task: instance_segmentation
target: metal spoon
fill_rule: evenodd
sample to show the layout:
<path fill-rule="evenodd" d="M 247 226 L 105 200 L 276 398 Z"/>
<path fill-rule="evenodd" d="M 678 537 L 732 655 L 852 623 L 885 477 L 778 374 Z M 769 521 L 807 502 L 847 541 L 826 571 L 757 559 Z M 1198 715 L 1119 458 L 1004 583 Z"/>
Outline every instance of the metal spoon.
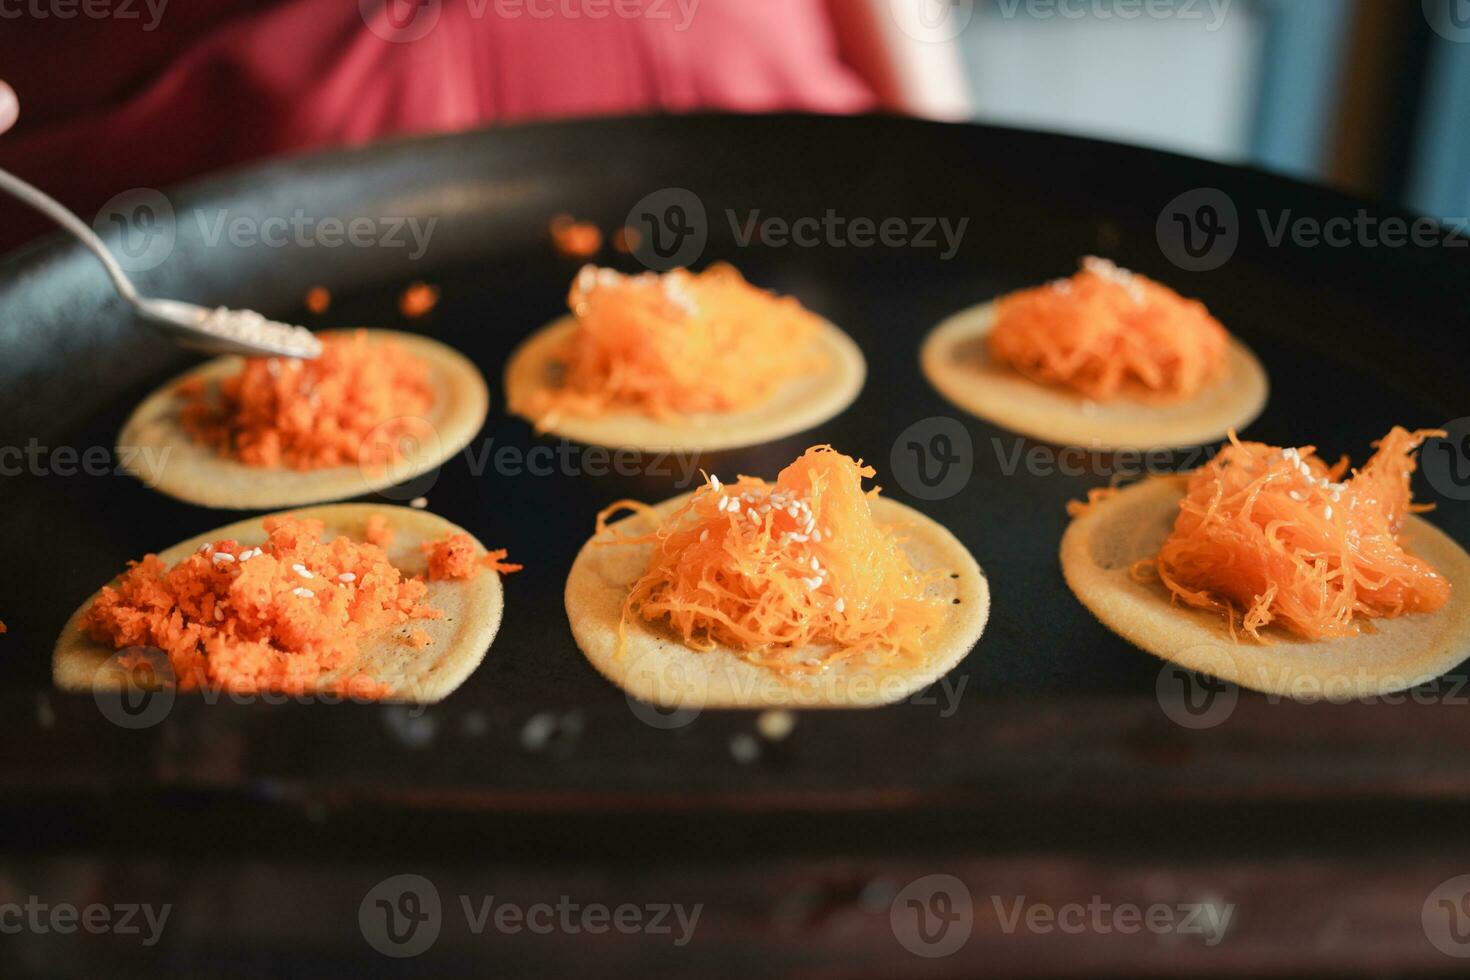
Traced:
<path fill-rule="evenodd" d="M 321 344 L 307 328 L 272 321 L 250 310 L 212 309 L 177 300 L 148 298 L 141 295 L 92 228 L 63 205 L 30 184 L 0 168 L 0 188 L 49 217 L 81 241 L 102 263 L 119 295 L 131 306 L 140 318 L 166 331 L 180 345 L 191 349 L 215 353 L 232 353 L 256 356 L 284 356 L 309 359 L 319 356 Z"/>

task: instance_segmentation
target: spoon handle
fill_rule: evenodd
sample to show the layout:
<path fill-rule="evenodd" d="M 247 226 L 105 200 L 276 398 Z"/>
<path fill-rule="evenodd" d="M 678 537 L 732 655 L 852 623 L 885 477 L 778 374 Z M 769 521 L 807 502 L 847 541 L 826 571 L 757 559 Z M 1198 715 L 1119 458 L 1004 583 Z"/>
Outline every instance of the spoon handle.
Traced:
<path fill-rule="evenodd" d="M 81 241 L 102 263 L 120 296 L 135 308 L 139 302 L 137 290 L 93 229 L 58 201 L 7 171 L 0 169 L 0 188 L 55 221 Z"/>

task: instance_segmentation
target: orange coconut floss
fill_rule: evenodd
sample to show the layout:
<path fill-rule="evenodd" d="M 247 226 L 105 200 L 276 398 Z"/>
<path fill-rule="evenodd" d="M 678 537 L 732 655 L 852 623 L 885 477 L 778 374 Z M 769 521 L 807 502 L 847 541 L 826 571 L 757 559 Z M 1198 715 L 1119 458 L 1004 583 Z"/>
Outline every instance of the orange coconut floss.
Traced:
<path fill-rule="evenodd" d="M 1416 467 L 1415 452 L 1423 441 L 1443 432 L 1395 428 L 1376 444 L 1377 451 L 1363 468 L 1344 479 L 1346 458 L 1329 467 L 1316 457 L 1314 447 L 1284 449 L 1231 438 L 1231 444 L 1190 477 L 1173 531 L 1150 564 L 1173 595 L 1189 606 L 1220 611 L 1259 641 L 1261 628 L 1274 623 L 1296 635 L 1313 640 L 1358 635 L 1366 620 L 1441 609 L 1448 600 L 1451 584 L 1428 563 L 1407 552 L 1400 538 L 1407 514 L 1425 509 L 1411 503 L 1410 477 Z"/>
<path fill-rule="evenodd" d="M 810 349 L 823 327 L 822 320 L 789 297 L 781 297 L 749 285 L 734 267 L 718 263 L 699 275 L 683 270 L 627 276 L 608 269 L 583 267 L 567 299 L 578 326 L 558 353 L 561 375 L 554 387 L 540 389 L 511 408 L 547 428 L 560 415 L 597 416 L 619 407 L 661 418 L 699 412 L 728 412 L 760 404 L 789 379 L 821 368 L 824 360 Z"/>
<path fill-rule="evenodd" d="M 389 690 L 356 665 L 368 634 L 414 621 L 438 618 L 441 613 L 425 604 L 427 586 L 421 578 L 403 576 L 379 546 L 341 536 L 323 542 L 321 521 L 288 517 L 265 518 L 268 541 L 257 547 L 242 547 L 234 539 L 208 543 L 170 569 L 156 554 L 133 563 L 115 585 L 105 588 L 83 617 L 82 627 L 93 639 L 116 648 L 155 647 L 167 654 L 177 686 L 182 690 L 208 688 L 248 693 L 264 691 L 295 693 L 322 688 L 359 697 L 382 697 Z M 415 629 L 409 645 L 420 648 L 428 635 Z"/>
<path fill-rule="evenodd" d="M 1170 289 L 1102 259 L 1088 257 L 1075 277 L 1007 295 L 996 302 L 995 319 L 987 340 L 989 356 L 1035 382 L 1074 389 L 1093 401 L 1108 401 L 1130 392 L 1167 401 L 1187 400 L 1217 380 L 1224 372 L 1229 336 L 1200 302 L 1183 298 Z"/>
<path fill-rule="evenodd" d="M 506 549 L 498 549 L 481 554 L 472 538 L 467 533 L 458 533 L 437 541 L 425 543 L 422 547 L 428 557 L 427 575 L 431 582 L 449 579 L 471 579 L 487 568 L 503 573 L 510 573 L 522 570 L 523 566 L 505 562 L 508 553 Z"/>
<path fill-rule="evenodd" d="M 588 259 L 595 255 L 602 248 L 602 232 L 595 223 L 576 220 L 572 215 L 560 214 L 550 220 L 549 229 L 555 249 L 559 255 L 567 258 Z"/>
<path fill-rule="evenodd" d="M 312 361 L 277 357 L 247 359 L 240 373 L 223 378 L 213 393 L 197 378 L 180 385 L 176 393 L 185 400 L 180 421 L 190 437 L 248 465 L 306 470 L 347 465 L 387 466 L 400 458 L 403 441 L 424 438 L 429 424 L 422 418 L 436 400 L 427 365 L 389 340 L 373 341 L 362 331 L 321 336 L 322 353 Z"/>
<path fill-rule="evenodd" d="M 892 658 L 919 653 L 926 633 L 946 619 L 947 602 L 925 595 L 927 584 L 941 572 L 921 573 L 909 563 L 896 532 L 874 520 L 869 503 L 879 490 L 864 491 L 860 483 L 875 470 L 824 445 L 810 449 L 780 473 L 774 485 L 744 475 L 729 486 L 712 477 L 652 533 L 638 538 L 616 537 L 612 543 L 650 543 L 654 550 L 648 569 L 632 587 L 623 614 L 624 626 L 631 616 L 669 623 L 691 649 L 708 650 L 720 643 L 742 651 L 747 660 L 782 672 L 807 673 L 842 659 L 869 654 Z M 598 533 L 608 531 L 608 518 L 626 509 L 653 515 L 652 507 L 625 500 L 605 509 L 598 517 Z M 798 661 L 788 651 L 808 647 Z"/>
<path fill-rule="evenodd" d="M 415 319 L 425 316 L 437 306 L 440 296 L 438 288 L 422 282 L 413 282 L 399 296 L 399 311 L 404 318 Z"/>

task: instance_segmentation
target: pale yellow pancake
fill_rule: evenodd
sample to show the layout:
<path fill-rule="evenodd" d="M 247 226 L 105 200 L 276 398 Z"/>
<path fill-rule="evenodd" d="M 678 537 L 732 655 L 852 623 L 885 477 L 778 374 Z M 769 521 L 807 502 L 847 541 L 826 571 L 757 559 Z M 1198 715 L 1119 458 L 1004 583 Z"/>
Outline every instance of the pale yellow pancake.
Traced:
<path fill-rule="evenodd" d="M 1104 625 L 1149 653 L 1183 666 L 1254 690 L 1303 700 L 1350 699 L 1401 691 L 1438 677 L 1470 657 L 1470 556 L 1448 536 L 1421 519 L 1409 517 L 1403 536 L 1409 551 L 1433 564 L 1453 585 L 1449 604 L 1435 613 L 1372 620 L 1372 631 L 1351 638 L 1306 641 L 1274 626 L 1261 631 L 1271 645 L 1262 645 L 1245 636 L 1233 643 L 1224 615 L 1171 603 L 1170 593 L 1160 582 L 1135 580 L 1129 571 L 1135 560 L 1155 556 L 1173 527 L 1185 486 L 1181 478 L 1159 477 L 1131 486 L 1071 523 L 1061 542 L 1061 564 L 1069 587 Z"/>
<path fill-rule="evenodd" d="M 591 664 L 604 676 L 640 700 L 671 708 L 752 708 L 782 706 L 800 708 L 870 707 L 899 701 L 925 688 L 952 670 L 978 642 L 988 618 L 990 598 L 987 579 L 964 545 L 940 524 L 902 504 L 880 497 L 872 504 L 876 519 L 898 527 L 908 559 L 920 570 L 938 568 L 950 573 L 930 586 L 930 593 L 951 603 L 949 619 L 927 637 L 924 656 L 916 663 L 882 667 L 859 660 L 837 664 L 814 677 L 788 677 L 748 662 L 730 647 L 720 646 L 708 652 L 691 650 L 664 623 L 649 623 L 636 615 L 629 617 L 623 651 L 618 652 L 618 633 L 624 605 L 632 585 L 648 567 L 652 545 L 601 545 L 595 537 L 582 548 L 567 580 L 565 602 L 574 638 Z M 635 514 L 614 525 L 626 535 L 653 530 L 652 518 Z M 688 497 L 687 493 L 658 505 L 659 515 L 671 513 Z M 813 657 L 831 648 L 809 650 Z"/>
<path fill-rule="evenodd" d="M 488 569 L 472 579 L 428 582 L 426 604 L 445 613 L 440 619 L 413 619 L 398 627 L 380 630 L 363 643 L 363 658 L 351 669 L 364 671 L 392 688 L 388 699 L 426 703 L 439 701 L 456 689 L 479 665 L 499 629 L 503 610 L 503 594 L 499 575 Z M 295 516 L 318 519 L 325 524 L 324 540 L 343 535 L 363 541 L 368 517 L 380 513 L 395 533 L 387 551 L 391 563 L 407 576 L 424 572 L 427 563 L 419 545 L 464 531 L 447 520 L 421 510 L 373 504 L 334 504 L 287 512 Z M 91 640 L 80 628 L 82 616 L 100 594 L 100 588 L 73 614 L 60 635 L 53 654 L 53 680 L 58 688 L 69 691 L 120 689 L 127 683 L 126 675 L 114 667 L 112 647 Z M 206 543 L 233 538 L 248 548 L 265 542 L 264 516 L 244 520 L 186 540 L 159 553 L 165 564 L 174 565 Z M 406 639 L 417 630 L 424 630 L 432 642 L 417 650 Z M 324 678 L 320 690 L 327 690 L 335 674 Z"/>
<path fill-rule="evenodd" d="M 1172 403 L 1125 397 L 1099 404 L 1070 389 L 1037 383 L 990 358 L 985 340 L 994 322 L 995 303 L 986 303 L 955 315 L 939 324 L 926 338 L 921 349 L 921 369 L 940 394 L 961 409 L 1011 431 L 1056 444 L 1105 450 L 1171 448 L 1213 443 L 1225 437 L 1230 429 L 1241 430 L 1259 415 L 1267 402 L 1269 387 L 1266 373 L 1251 351 L 1232 336 L 1228 350 L 1226 370 L 1221 379 L 1188 401 Z"/>
<path fill-rule="evenodd" d="M 645 451 L 692 451 L 729 449 L 764 444 L 814 427 L 840 414 L 857 398 L 866 377 L 866 364 L 860 349 L 842 330 L 826 321 L 815 345 L 826 361 L 825 369 L 787 381 L 765 402 L 752 408 L 723 413 L 697 413 L 674 421 L 657 419 L 633 410 L 612 411 L 599 417 L 560 416 L 545 431 L 579 443 Z M 537 331 L 517 348 L 506 367 L 505 386 L 509 411 L 525 416 L 524 405 L 533 392 L 552 386 L 556 375 L 557 353 L 576 329 L 576 320 L 570 314 Z"/>
<path fill-rule="evenodd" d="M 401 350 L 426 362 L 437 397 L 425 416 L 432 434 L 418 444 L 401 446 L 404 456 L 388 467 L 343 466 L 305 471 L 252 466 L 221 456 L 217 450 L 194 442 L 179 424 L 183 401 L 173 392 L 186 379 L 202 378 L 213 387 L 221 378 L 239 372 L 242 361 L 238 356 L 221 357 L 205 363 L 171 381 L 143 401 L 124 426 L 118 438 L 119 456 L 125 467 L 151 487 L 185 502 L 223 509 L 271 509 L 355 497 L 401 483 L 441 465 L 467 445 L 484 423 L 490 399 L 484 377 L 467 358 L 442 343 L 421 336 L 386 330 L 368 330 L 371 340 L 393 340 Z"/>

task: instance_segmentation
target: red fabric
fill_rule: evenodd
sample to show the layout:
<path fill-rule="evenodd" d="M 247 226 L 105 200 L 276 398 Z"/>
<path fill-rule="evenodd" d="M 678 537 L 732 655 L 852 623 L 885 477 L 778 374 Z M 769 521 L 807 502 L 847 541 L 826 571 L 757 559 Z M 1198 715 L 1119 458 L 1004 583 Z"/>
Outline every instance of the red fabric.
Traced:
<path fill-rule="evenodd" d="M 843 113 L 871 108 L 872 91 L 841 63 L 822 0 L 189 0 L 177 3 L 135 0 L 112 6 L 137 17 L 28 19 L 23 25 L 0 20 L 0 74 L 18 93 L 22 113 L 13 131 L 0 137 L 0 166 L 37 183 L 87 217 L 116 192 L 138 187 L 161 187 L 222 167 L 284 152 L 362 143 L 386 135 L 455 130 L 491 122 L 660 110 L 809 111 Z M 0 247 L 10 247 L 47 228 L 18 204 L 0 203 Z"/>

